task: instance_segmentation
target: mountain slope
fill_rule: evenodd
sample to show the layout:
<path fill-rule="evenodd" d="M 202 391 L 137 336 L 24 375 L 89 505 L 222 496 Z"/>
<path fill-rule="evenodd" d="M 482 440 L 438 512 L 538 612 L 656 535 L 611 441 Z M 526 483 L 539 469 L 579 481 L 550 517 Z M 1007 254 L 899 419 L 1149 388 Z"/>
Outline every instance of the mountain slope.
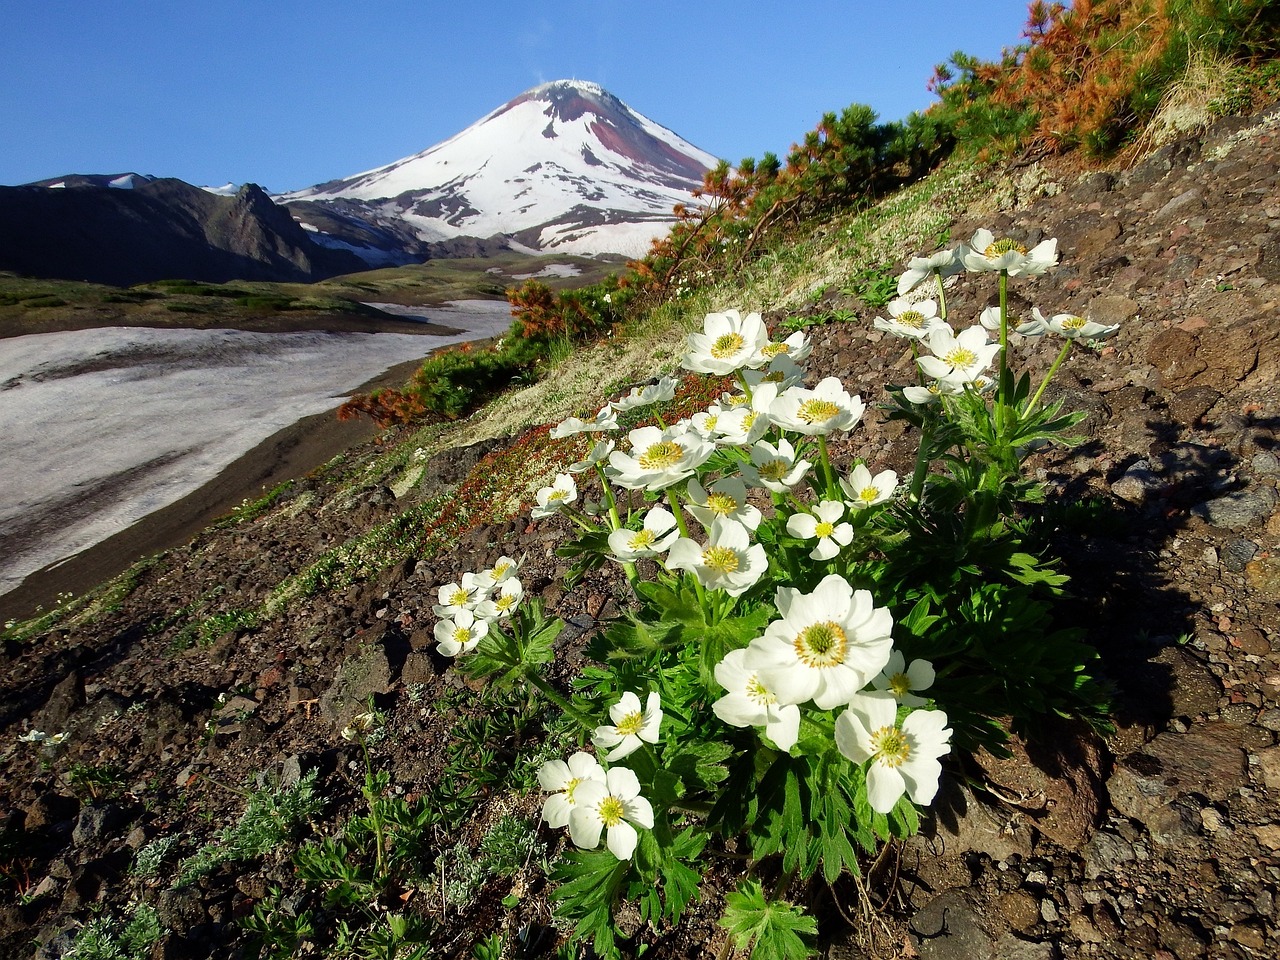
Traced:
<path fill-rule="evenodd" d="M 528 90 L 448 140 L 419 153 L 363 173 L 282 196 L 303 223 L 317 230 L 317 240 L 354 250 L 372 261 L 394 259 L 395 247 L 386 243 L 386 234 L 409 228 L 416 239 L 428 244 L 464 237 L 487 238 L 501 234 L 531 249 L 588 254 L 639 254 L 673 223 L 672 206 L 687 202 L 716 158 L 635 111 L 597 85 L 578 81 L 556 81 Z M 405 244 L 401 254 L 411 256 L 413 244 Z"/>
<path fill-rule="evenodd" d="M 71 279 L 119 285 L 176 278 L 213 282 L 233 280 L 309 281 L 364 268 L 364 263 L 350 254 L 315 244 L 300 226 L 259 187 L 248 183 L 233 196 L 220 196 L 182 181 L 127 174 L 116 176 L 69 176 L 40 185 L 0 187 L 0 268 L 33 277 Z"/>

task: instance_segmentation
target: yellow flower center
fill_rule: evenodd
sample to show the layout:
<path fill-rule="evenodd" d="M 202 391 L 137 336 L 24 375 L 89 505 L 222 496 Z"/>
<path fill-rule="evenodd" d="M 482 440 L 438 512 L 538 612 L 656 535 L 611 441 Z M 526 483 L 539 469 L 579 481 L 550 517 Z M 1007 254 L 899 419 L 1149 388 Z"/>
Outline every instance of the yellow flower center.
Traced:
<path fill-rule="evenodd" d="M 823 538 L 830 537 L 833 533 L 835 528 L 833 523 L 825 521 L 821 521 L 816 524 L 815 531 L 815 536 L 819 538 Z"/>
<path fill-rule="evenodd" d="M 746 684 L 745 691 L 748 698 L 759 705 L 767 706 L 776 704 L 777 696 L 770 691 L 761 683 L 756 674 L 752 674 Z"/>
<path fill-rule="evenodd" d="M 448 601 L 448 605 L 457 606 L 464 606 L 470 599 L 470 594 L 466 589 L 458 587 L 453 590 Z"/>
<path fill-rule="evenodd" d="M 859 491 L 857 495 L 858 499 L 868 505 L 874 503 L 879 496 L 879 492 L 875 486 L 868 486 Z"/>
<path fill-rule="evenodd" d="M 748 397 L 744 394 L 739 394 L 729 397 L 727 401 L 721 400 L 731 407 L 737 407 L 745 405 L 750 402 Z"/>
<path fill-rule="evenodd" d="M 468 628 L 458 627 L 454 629 L 453 638 L 458 644 L 466 644 L 471 639 L 471 633 Z"/>
<path fill-rule="evenodd" d="M 902 731 L 895 726 L 886 726 L 871 733 L 871 741 L 876 759 L 886 766 L 896 768 L 908 759 L 910 755 L 910 744 Z"/>
<path fill-rule="evenodd" d="M 789 353 L 789 346 L 784 342 L 778 343 L 768 343 L 761 351 L 764 356 L 771 359 L 779 355 Z"/>
<path fill-rule="evenodd" d="M 569 804 L 574 804 L 574 793 L 578 785 L 582 782 L 581 778 L 574 777 L 569 779 L 565 784 L 563 790 L 566 799 Z"/>
<path fill-rule="evenodd" d="M 557 502 L 566 500 L 568 496 L 568 490 L 562 489 L 554 489 L 548 496 L 548 502 Z"/>
<path fill-rule="evenodd" d="M 685 452 L 681 445 L 673 441 L 661 441 L 650 446 L 640 457 L 638 461 L 641 467 L 648 470 L 665 469 L 673 466 L 680 462 Z"/>
<path fill-rule="evenodd" d="M 906 310 L 895 319 L 900 325 L 914 329 L 920 329 L 924 326 L 925 320 L 923 314 L 915 310 Z"/>
<path fill-rule="evenodd" d="M 640 550 L 648 548 L 655 541 L 655 533 L 651 530 L 645 529 L 635 533 L 628 542 L 628 545 L 631 550 Z"/>
<path fill-rule="evenodd" d="M 788 471 L 790 465 L 786 461 L 779 459 L 775 459 L 759 464 L 758 471 L 763 478 L 776 482 L 781 482 Z"/>
<path fill-rule="evenodd" d="M 735 512 L 739 506 L 738 501 L 731 495 L 721 492 L 708 494 L 706 505 L 712 512 L 723 516 L 727 516 Z"/>
<path fill-rule="evenodd" d="M 812 424 L 828 421 L 838 415 L 840 411 L 839 405 L 829 400 L 815 398 L 804 402 L 798 407 L 797 415 L 802 421 Z"/>
<path fill-rule="evenodd" d="M 491 574 L 494 580 L 502 579 L 512 567 L 512 564 L 508 562 L 500 562 L 492 569 Z"/>
<path fill-rule="evenodd" d="M 893 675 L 889 678 L 889 687 L 895 697 L 900 699 L 910 691 L 910 681 L 906 674 L 900 672 Z"/>
<path fill-rule="evenodd" d="M 953 367 L 964 368 L 971 366 L 977 362 L 977 356 L 973 351 L 963 347 L 956 347 L 941 358 Z"/>
<path fill-rule="evenodd" d="M 1027 250 L 1025 246 L 1015 240 L 1008 238 L 1003 238 L 993 242 L 983 251 L 983 255 L 989 259 L 995 260 L 1004 254 L 1010 252 L 1016 252 L 1020 254 L 1026 254 Z"/>
<path fill-rule="evenodd" d="M 517 601 L 515 594 L 502 594 L 495 602 L 496 608 L 500 611 L 506 611 L 513 607 Z"/>
<path fill-rule="evenodd" d="M 844 662 L 847 645 L 847 636 L 839 624 L 829 621 L 812 624 L 803 630 L 793 641 L 793 646 L 800 661 L 811 668 L 823 668 L 840 665 Z"/>
<path fill-rule="evenodd" d="M 785 375 L 781 370 L 776 370 L 767 373 L 763 378 L 762 382 L 776 383 L 780 383 L 786 379 Z"/>
<path fill-rule="evenodd" d="M 1081 330 L 1088 322 L 1085 318 L 1078 316 L 1072 316 L 1062 322 L 1062 326 L 1066 329 L 1071 330 Z"/>
<path fill-rule="evenodd" d="M 616 729 L 619 735 L 624 736 L 635 736 L 639 734 L 643 726 L 644 722 L 643 714 L 639 711 L 635 711 L 624 716 L 616 725 Z"/>
<path fill-rule="evenodd" d="M 736 552 L 731 548 L 724 546 L 712 546 L 705 550 L 703 556 L 703 562 L 706 567 L 722 575 L 734 573 L 739 569 L 740 561 Z"/>
<path fill-rule="evenodd" d="M 727 333 L 718 337 L 712 346 L 710 352 L 715 359 L 724 359 L 733 355 L 742 349 L 745 344 L 744 338 L 739 333 Z"/>
<path fill-rule="evenodd" d="M 706 430 L 713 431 L 716 427 L 718 420 L 718 415 L 708 413 L 705 418 L 704 422 Z"/>
<path fill-rule="evenodd" d="M 743 427 L 744 431 L 749 432 L 753 426 L 758 416 L 758 411 L 753 411 L 747 414 L 746 414 L 743 420 Z"/>
<path fill-rule="evenodd" d="M 601 821 L 606 828 L 611 828 L 620 824 L 624 820 L 625 807 L 623 802 L 614 796 L 607 796 L 597 804 L 597 813 Z"/>

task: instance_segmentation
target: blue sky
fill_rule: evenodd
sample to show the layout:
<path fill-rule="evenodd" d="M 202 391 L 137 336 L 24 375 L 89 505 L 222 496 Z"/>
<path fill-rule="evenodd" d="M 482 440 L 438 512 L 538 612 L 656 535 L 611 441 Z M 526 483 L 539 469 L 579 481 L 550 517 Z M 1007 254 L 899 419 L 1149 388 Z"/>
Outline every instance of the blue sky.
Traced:
<path fill-rule="evenodd" d="M 958 49 L 990 59 L 1017 42 L 1026 16 L 1026 0 L 864 2 L 860 0 L 625 2 L 621 0 L 454 0 L 270 0 L 116 0 L 110 4 L 70 0 L 11 0 L 0 35 L 0 184 L 15 184 L 71 173 L 147 173 L 205 184 L 252 181 L 278 192 L 352 174 L 416 153 L 452 135 L 522 91 L 544 81 L 573 77 L 598 82 L 637 110 L 713 154 L 732 160 L 786 150 L 827 112 L 858 102 L 870 104 L 885 119 L 897 119 L 934 101 L 924 87 L 935 65 Z"/>

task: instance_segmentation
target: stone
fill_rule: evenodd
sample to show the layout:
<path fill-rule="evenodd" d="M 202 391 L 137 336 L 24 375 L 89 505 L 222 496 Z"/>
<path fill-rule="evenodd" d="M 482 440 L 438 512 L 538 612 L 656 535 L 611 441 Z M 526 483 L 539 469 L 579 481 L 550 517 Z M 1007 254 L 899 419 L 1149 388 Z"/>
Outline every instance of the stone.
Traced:
<path fill-rule="evenodd" d="M 1175 420 L 1188 426 L 1195 427 L 1201 425 L 1204 418 L 1222 397 L 1221 392 L 1209 386 L 1194 386 L 1176 392 L 1169 400 L 1168 404 L 1170 413 Z"/>
<path fill-rule="evenodd" d="M 1144 459 L 1136 462 L 1111 486 L 1111 492 L 1119 498 L 1134 504 L 1142 504 L 1160 485 L 1160 480 L 1151 469 L 1148 461 Z"/>
<path fill-rule="evenodd" d="M 1136 302 L 1128 298 L 1120 296 L 1105 295 L 1097 297 L 1090 301 L 1086 311 L 1087 317 L 1099 323 L 1110 325 L 1123 324 L 1138 315 L 1140 307 Z"/>
<path fill-rule="evenodd" d="M 1280 747 L 1271 747 L 1257 752 L 1254 756 L 1257 773 L 1264 785 L 1271 790 L 1280 792 Z"/>
<path fill-rule="evenodd" d="M 338 670 L 333 684 L 320 698 L 319 707 L 321 715 L 338 727 L 345 727 L 355 715 L 364 711 L 370 698 L 376 695 L 386 694 L 390 689 L 392 671 L 386 652 L 381 646 L 373 645 L 364 648 L 345 662 Z"/>
<path fill-rule="evenodd" d="M 1197 339 L 1194 335 L 1178 329 L 1170 329 L 1157 334 L 1149 344 L 1146 359 L 1158 372 L 1162 386 L 1171 390 L 1177 390 L 1190 385 L 1191 380 L 1198 374 L 1207 369 L 1207 364 L 1196 356 Z"/>
<path fill-rule="evenodd" d="M 1249 562 L 1245 565 L 1244 574 L 1246 583 L 1250 589 L 1266 599 L 1280 602 L 1280 557 L 1274 556 L 1267 556 Z"/>
<path fill-rule="evenodd" d="M 1012 929 L 1021 932 L 1026 932 L 1034 928 L 1041 921 L 1039 906 L 1036 898 L 1025 891 L 1017 890 L 1002 896 L 997 904 L 1001 914 Z"/>
<path fill-rule="evenodd" d="M 86 700 L 84 679 L 78 671 L 70 671 L 53 689 L 47 702 L 33 717 L 33 727 L 50 734 L 64 732 L 72 716 L 85 705 Z"/>
<path fill-rule="evenodd" d="M 1280 850 L 1280 825 L 1273 824 L 1252 827 L 1252 831 L 1255 837 L 1261 845 L 1270 850 Z"/>
<path fill-rule="evenodd" d="M 1243 539 L 1235 539 L 1228 542 L 1222 553 L 1222 563 L 1228 572 L 1237 573 L 1243 572 L 1247 563 L 1258 553 L 1259 548 L 1257 544 L 1252 541 Z"/>
<path fill-rule="evenodd" d="M 1081 851 L 1084 858 L 1085 877 L 1089 880 L 1094 880 L 1105 874 L 1114 874 L 1119 866 L 1134 860 L 1136 856 L 1133 846 L 1118 835 L 1100 830 Z"/>
<path fill-rule="evenodd" d="M 1002 960 L 1054 960 L 1061 955 L 1054 944 L 1047 942 L 1023 940 L 1011 934 L 1005 934 L 995 943 L 995 954 Z"/>
<path fill-rule="evenodd" d="M 122 825 L 128 817 L 128 813 L 124 808 L 112 803 L 105 803 L 81 808 L 74 827 L 71 832 L 71 838 L 77 847 L 81 847 L 93 840 L 100 840 L 114 832 L 116 828 Z"/>
<path fill-rule="evenodd" d="M 1152 220 L 1156 222 L 1175 219 L 1179 220 L 1187 218 L 1204 209 L 1205 204 L 1201 190 L 1197 188 L 1192 188 L 1171 199 L 1166 203 L 1153 215 Z"/>
<path fill-rule="evenodd" d="M 1167 693 L 1169 700 L 1170 715 L 1176 717 L 1194 717 L 1216 711 L 1223 692 L 1222 684 L 1210 671 L 1207 665 L 1182 646 L 1167 646 L 1150 658 L 1150 663 L 1159 667 L 1167 668 Z"/>
<path fill-rule="evenodd" d="M 984 929 L 979 917 L 962 892 L 958 890 L 949 890 L 932 900 L 912 918 L 909 929 L 913 935 L 913 945 L 921 960 L 995 960 L 994 943 Z"/>
<path fill-rule="evenodd" d="M 1258 485 L 1231 492 L 1196 505 L 1191 511 L 1213 525 L 1232 530 L 1241 530 L 1267 519 L 1275 508 L 1278 496 L 1274 487 Z"/>

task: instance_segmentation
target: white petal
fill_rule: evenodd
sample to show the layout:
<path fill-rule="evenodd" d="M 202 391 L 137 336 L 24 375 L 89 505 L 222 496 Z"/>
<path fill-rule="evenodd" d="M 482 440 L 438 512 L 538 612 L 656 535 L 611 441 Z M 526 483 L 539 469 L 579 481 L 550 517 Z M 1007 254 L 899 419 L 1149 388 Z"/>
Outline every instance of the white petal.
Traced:
<path fill-rule="evenodd" d="M 542 818 L 551 828 L 562 828 L 569 824 L 570 814 L 574 806 L 564 793 L 556 793 L 546 798 L 543 807 Z"/>
<path fill-rule="evenodd" d="M 606 842 L 609 850 L 620 860 L 629 860 L 632 856 L 638 841 L 638 835 L 634 827 L 624 821 L 608 829 Z"/>
<path fill-rule="evenodd" d="M 599 846 L 600 836 L 603 829 L 603 824 L 593 808 L 589 808 L 579 804 L 574 807 L 570 814 L 568 825 L 571 839 L 576 846 L 582 849 L 594 849 Z"/>
<path fill-rule="evenodd" d="M 891 811 L 906 790 L 905 781 L 898 770 L 884 765 L 878 762 L 873 762 L 867 772 L 867 790 L 869 803 L 874 811 L 885 814 Z"/>

